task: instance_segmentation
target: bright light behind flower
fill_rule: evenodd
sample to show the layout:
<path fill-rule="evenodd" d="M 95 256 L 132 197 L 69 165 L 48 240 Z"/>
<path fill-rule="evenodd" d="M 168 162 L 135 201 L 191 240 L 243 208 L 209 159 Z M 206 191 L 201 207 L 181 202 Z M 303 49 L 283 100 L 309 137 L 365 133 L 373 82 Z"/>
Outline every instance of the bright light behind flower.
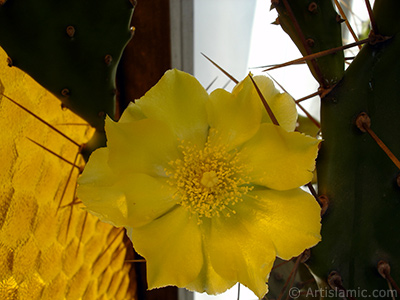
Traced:
<path fill-rule="evenodd" d="M 181 71 L 171 70 L 144 96 L 126 109 L 119 122 L 106 119 L 107 147 L 96 150 L 92 155 L 79 181 L 78 195 L 90 211 L 104 221 L 114 225 L 126 227 L 136 250 L 147 259 L 149 288 L 173 285 L 211 294 L 224 292 L 238 281 L 248 287 L 260 298 L 268 291 L 266 282 L 276 256 L 288 259 L 315 245 L 320 239 L 320 208 L 313 197 L 299 188 L 311 180 L 319 141 L 293 131 L 297 117 L 294 101 L 287 95 L 279 93 L 268 78 L 261 76 L 254 78 L 271 107 L 281 126 L 273 125 L 265 111 L 250 79 L 246 79 L 235 87 L 232 93 L 217 89 L 209 95 L 195 78 Z"/>

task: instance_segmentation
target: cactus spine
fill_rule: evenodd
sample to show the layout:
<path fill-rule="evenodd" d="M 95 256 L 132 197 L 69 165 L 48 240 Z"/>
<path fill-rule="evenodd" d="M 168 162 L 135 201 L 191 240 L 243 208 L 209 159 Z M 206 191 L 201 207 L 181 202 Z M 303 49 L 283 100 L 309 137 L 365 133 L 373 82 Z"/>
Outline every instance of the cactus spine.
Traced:
<path fill-rule="evenodd" d="M 0 160 L 2 168 L 0 178 L 0 298 L 14 300 L 49 299 L 132 299 L 134 293 L 129 274 L 130 264 L 125 263 L 127 248 L 124 244 L 122 231 L 102 222 L 95 217 L 86 213 L 74 197 L 76 180 L 78 169 L 44 150 L 32 141 L 48 148 L 72 163 L 78 151 L 78 147 L 10 101 L 5 97 L 0 95 L 0 127 L 2 131 L 0 138 Z M 38 114 L 78 143 L 84 143 L 93 131 L 86 126 L 63 125 L 73 123 L 83 123 L 82 119 L 68 111 L 62 111 L 55 97 L 41 87 L 30 77 L 16 68 L 9 68 L 6 64 L 6 54 L 0 48 L 0 92 L 15 100 L 31 111 Z"/>
<path fill-rule="evenodd" d="M 75 1 L 61 2 L 56 4 L 52 1 L 46 1 L 18 0 L 5 2 L 0 5 L 0 43 L 9 56 L 8 63 L 17 67 L 31 75 L 40 84 L 51 92 L 62 101 L 62 105 L 85 119 L 97 132 L 90 146 L 95 148 L 105 143 L 104 130 L 104 119 L 106 114 L 114 119 L 115 113 L 115 79 L 116 69 L 123 50 L 132 35 L 129 25 L 134 6 L 127 0 L 114 1 L 111 6 L 110 1 Z"/>
<path fill-rule="evenodd" d="M 104 1 L 70 1 L 66 2 L 18 0 L 0 1 L 0 44 L 7 52 L 8 58 L 0 48 L 0 126 L 3 130 L 0 140 L 0 151 L 2 164 L 0 198 L 0 299 L 132 299 L 134 295 L 134 282 L 130 275 L 130 264 L 125 263 L 127 248 L 122 231 L 102 222 L 83 211 L 74 195 L 78 170 L 42 149 L 36 143 L 50 149 L 72 163 L 77 156 L 78 148 L 7 99 L 9 97 L 16 100 L 29 110 L 68 135 L 79 144 L 86 144 L 86 157 L 94 149 L 106 143 L 103 130 L 105 114 L 115 117 L 115 73 L 122 51 L 132 34 L 129 28 L 133 7 L 129 0 L 119 0 L 112 3 Z M 93 132 L 87 130 L 88 126 L 74 126 L 65 124 L 86 122 L 69 112 L 61 110 L 54 97 L 18 69 L 24 70 L 62 102 L 62 106 L 76 113 L 87 121 L 95 130 L 94 138 L 88 142 L 88 138 Z M 79 159 L 74 162 L 79 166 Z"/>
<path fill-rule="evenodd" d="M 368 42 L 345 72 L 343 51 L 308 60 L 310 70 L 321 86 L 321 129 L 324 140 L 318 162 L 318 178 L 319 194 L 329 200 L 329 207 L 323 218 L 322 242 L 312 250 L 310 258 L 306 263 L 316 277 L 320 288 L 329 286 L 343 291 L 359 289 L 366 290 L 369 296 L 373 290 L 387 290 L 388 282 L 395 288 L 388 275 L 390 265 L 390 278 L 400 279 L 399 237 L 400 219 L 399 203 L 400 198 L 398 157 L 400 157 L 400 144 L 396 133 L 400 132 L 400 126 L 397 120 L 400 104 L 397 97 L 400 93 L 400 64 L 398 58 L 400 47 L 398 12 L 400 8 L 399 0 L 376 0 L 373 13 L 373 30 Z M 127 26 L 131 11 L 130 3 L 121 0 L 121 4 L 74 2 L 61 7 L 57 16 L 52 11 L 53 5 L 48 1 L 8 0 L 0 2 L 0 43 L 7 51 L 10 57 L 9 62 L 25 70 L 61 99 L 65 106 L 81 115 L 96 129 L 100 141 L 103 137 L 103 113 L 114 116 L 114 73 L 123 47 L 131 35 Z M 272 0 L 279 14 L 279 22 L 305 56 L 341 46 L 340 20 L 329 0 Z M 307 269 L 303 265 L 296 280 L 303 281 L 308 279 Z M 2 283 L 7 286 L 14 287 L 16 282 L 5 277 Z M 96 19 L 79 22 L 87 17 L 87 12 L 95 12 Z M 114 29 L 122 34 L 107 36 L 114 28 L 109 28 L 110 24 L 118 26 Z M 376 136 L 389 148 L 394 157 L 390 157 Z M 32 11 L 36 11 L 35 23 L 27 21 Z M 51 18 L 51 27 L 39 20 Z M 102 142 L 94 142 L 93 148 L 98 147 Z M 271 280 L 271 290 L 274 291 L 274 280 Z M 33 49 L 28 54 L 26 45 Z M 99 31 L 101 39 L 94 38 Z M 113 7 L 122 7 L 117 12 Z"/>
<path fill-rule="evenodd" d="M 373 29 L 370 34 L 369 40 L 343 75 L 332 81 L 331 87 L 326 86 L 326 81 L 316 77 L 322 88 L 330 88 L 321 98 L 321 132 L 324 139 L 317 164 L 319 194 L 329 201 L 327 212 L 323 217 L 322 242 L 313 249 L 308 264 L 312 271 L 317 277 L 321 288 L 329 287 L 343 292 L 345 296 L 346 291 L 365 291 L 364 295 L 358 294 L 359 298 L 368 297 L 375 290 L 389 290 L 387 279 L 392 289 L 396 288 L 394 281 L 400 279 L 400 258 L 398 254 L 400 243 L 398 236 L 400 225 L 400 202 L 399 169 L 400 145 L 398 135 L 400 128 L 398 120 L 400 87 L 397 81 L 400 76 L 400 66 L 398 55 L 400 50 L 399 23 L 397 13 L 400 8 L 399 2 L 394 0 L 376 0 L 371 21 Z M 338 39 L 332 36 L 332 29 L 326 21 L 307 22 L 307 9 L 311 6 L 316 7 L 316 15 L 325 11 L 322 5 L 330 5 L 330 1 L 297 1 L 281 0 L 277 6 L 280 22 L 285 30 L 298 45 L 300 39 L 298 31 L 288 30 L 286 23 L 295 20 L 304 36 L 321 34 L 332 41 Z M 319 69 L 323 79 L 335 77 L 324 66 Z M 337 56 L 332 58 L 334 67 L 342 63 Z M 385 151 L 376 136 L 385 144 L 392 154 L 392 160 L 389 152 Z M 391 299 L 390 292 L 378 297 Z M 288 7 L 292 9 L 291 20 L 288 21 Z M 389 265 L 391 270 L 391 283 L 387 275 Z M 331 7 L 330 19 L 335 15 Z M 312 64 L 309 69 L 314 73 Z"/>

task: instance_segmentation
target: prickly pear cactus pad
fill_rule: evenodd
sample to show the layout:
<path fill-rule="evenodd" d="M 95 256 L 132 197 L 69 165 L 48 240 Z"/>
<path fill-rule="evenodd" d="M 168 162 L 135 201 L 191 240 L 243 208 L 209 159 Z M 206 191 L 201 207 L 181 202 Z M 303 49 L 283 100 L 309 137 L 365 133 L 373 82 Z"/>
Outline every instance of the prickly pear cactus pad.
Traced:
<path fill-rule="evenodd" d="M 400 48 L 400 37 L 397 31 L 389 40 L 375 45 L 366 45 L 348 69 L 342 81 L 322 101 L 321 124 L 325 140 L 321 153 L 318 170 L 320 193 L 327 196 L 331 204 L 324 219 L 323 233 L 326 238 L 314 252 L 312 263 L 313 270 L 320 276 L 325 276 L 332 271 L 338 271 L 347 289 L 361 287 L 369 290 L 388 289 L 387 281 L 378 274 L 378 263 L 382 260 L 390 264 L 393 278 L 400 278 L 399 238 L 400 218 L 400 208 L 399 166 L 395 164 L 358 122 L 364 114 L 368 121 L 364 124 L 379 137 L 396 157 L 400 158 L 400 146 L 398 133 L 400 129 L 398 114 L 400 110 L 398 98 L 400 91 L 397 81 L 400 76 L 400 65 L 398 55 Z M 379 28 L 379 16 L 377 22 Z"/>
<path fill-rule="evenodd" d="M 395 0 L 376 0 L 372 11 L 370 1 L 366 0 L 364 7 L 370 18 L 370 31 L 367 39 L 355 43 L 366 43 L 339 80 L 321 95 L 321 132 L 324 140 L 317 163 L 318 183 L 318 192 L 326 205 L 326 211 L 322 219 L 322 242 L 312 249 L 308 264 L 323 292 L 321 298 L 331 299 L 335 298 L 352 299 L 368 298 L 391 299 L 398 298 L 400 291 L 398 284 L 400 277 L 399 233 L 400 221 L 400 147 L 399 138 L 400 124 L 398 116 L 400 109 L 400 87 L 398 83 L 400 76 L 400 24 L 398 14 L 400 10 L 400 2 Z M 283 0 L 279 1 L 284 9 L 278 10 L 281 15 L 291 10 L 290 18 L 286 15 L 281 17 L 289 19 L 301 29 L 297 31 L 285 30 L 295 40 L 299 33 L 304 34 L 324 33 L 330 38 L 331 27 L 322 22 L 314 23 L 314 29 L 304 27 L 302 13 L 307 5 L 311 5 L 310 1 L 297 1 Z M 312 1 L 316 14 L 322 13 L 322 1 Z M 323 79 L 330 72 L 320 68 Z M 327 294 L 326 288 L 337 292 Z M 326 88 L 320 80 L 322 89 Z"/>
<path fill-rule="evenodd" d="M 339 16 L 333 8 L 332 0 L 318 0 L 314 1 L 306 0 L 293 1 L 285 0 L 271 0 L 272 6 L 278 11 L 279 15 L 277 21 L 291 38 L 304 56 L 310 55 L 322 51 L 338 47 L 342 45 L 341 32 L 341 20 Z M 307 61 L 310 70 L 314 77 L 322 86 L 326 88 L 330 87 L 340 80 L 343 75 L 344 69 L 344 56 L 342 50 L 319 58 Z"/>
<path fill-rule="evenodd" d="M 127 108 L 118 122 L 106 119 L 107 147 L 95 150 L 78 182 L 78 195 L 89 211 L 113 225 L 126 227 L 136 250 L 147 259 L 149 289 L 171 285 L 211 294 L 222 293 L 239 281 L 248 287 L 261 299 L 268 291 L 266 283 L 276 256 L 287 259 L 297 256 L 320 241 L 320 207 L 314 197 L 298 188 L 312 180 L 319 140 L 294 131 L 297 115 L 293 99 L 286 94 L 280 94 L 269 79 L 264 76 L 254 77 L 254 83 L 250 75 L 235 87 L 232 93 L 218 88 L 209 95 L 193 76 L 177 70 L 169 70 L 149 92 Z M 274 115 L 274 119 L 268 115 L 256 90 L 256 84 Z"/>
<path fill-rule="evenodd" d="M 64 106 L 81 116 L 95 128 L 101 132 L 104 127 L 104 118 L 106 114 L 114 118 L 115 111 L 115 73 L 122 51 L 132 35 L 129 25 L 133 9 L 132 3 L 128 0 L 104 1 L 79 1 L 81 0 L 55 2 L 51 0 L 38 1 L 32 0 L 14 0 L 0 3 L 0 44 L 8 54 L 8 63 L 26 72 L 40 84 L 61 100 Z"/>
<path fill-rule="evenodd" d="M 78 169 L 70 164 L 82 165 L 81 159 L 75 160 L 79 147 L 11 101 L 13 99 L 28 110 L 39 116 L 79 144 L 86 142 L 92 133 L 87 123 L 69 111 L 62 110 L 58 100 L 22 71 L 7 66 L 5 52 L 0 48 L 0 159 L 1 163 L 0 180 L 0 298 L 17 300 L 48 299 L 132 299 L 134 295 L 129 277 L 130 265 L 125 263 L 126 249 L 122 240 L 124 235 L 120 230 L 102 222 L 84 211 L 74 196 Z M 62 156 L 64 161 L 40 146 L 45 147 Z"/>

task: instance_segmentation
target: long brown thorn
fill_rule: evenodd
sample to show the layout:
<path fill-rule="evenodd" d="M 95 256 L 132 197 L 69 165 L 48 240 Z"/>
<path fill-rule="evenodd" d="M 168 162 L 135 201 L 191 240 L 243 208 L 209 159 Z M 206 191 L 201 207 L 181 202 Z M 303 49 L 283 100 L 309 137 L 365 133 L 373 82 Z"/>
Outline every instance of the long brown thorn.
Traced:
<path fill-rule="evenodd" d="M 321 95 L 322 91 L 320 90 L 318 90 L 318 91 L 306 96 L 301 98 L 297 100 L 295 100 L 296 104 L 297 104 L 305 100 L 307 100 L 313 97 Z"/>
<path fill-rule="evenodd" d="M 69 173 L 66 184 L 65 185 L 62 194 L 60 198 L 56 212 L 57 213 L 60 208 L 68 186 L 72 176 L 74 168 L 73 167 Z M 73 164 L 75 165 L 79 156 L 80 152 L 81 151 L 78 151 L 75 157 L 74 162 Z M 75 200 L 75 197 L 72 202 L 72 204 Z M 81 171 L 80 167 L 79 170 L 80 171 Z"/>
<path fill-rule="evenodd" d="M 378 29 L 373 13 L 369 0 L 365 0 L 366 5 L 370 20 L 372 29 L 375 35 L 377 35 L 379 34 Z"/>
<path fill-rule="evenodd" d="M 272 270 L 274 270 L 290 262 L 290 260 L 286 260 L 288 261 L 283 261 L 277 265 L 273 266 Z"/>
<path fill-rule="evenodd" d="M 124 228 L 119 228 L 117 233 L 112 240 L 102 252 L 102 253 L 98 256 L 93 264 L 94 266 L 103 256 L 110 248 L 115 241 L 116 241 L 120 234 L 124 232 Z"/>
<path fill-rule="evenodd" d="M 89 212 L 85 211 L 85 216 L 83 221 L 82 228 L 80 233 L 79 240 L 76 252 L 76 258 L 78 255 L 79 251 L 81 242 L 82 242 L 83 235 L 85 227 L 87 221 L 88 213 Z"/>
<path fill-rule="evenodd" d="M 292 278 L 294 279 L 297 272 L 298 267 L 301 260 L 301 258 L 303 255 L 304 254 L 300 254 L 297 258 L 295 264 L 292 269 L 278 297 L 278 300 L 281 300 L 283 296 L 284 295 L 286 290 L 289 285 L 293 284 L 292 279 Z"/>
<path fill-rule="evenodd" d="M 379 273 L 383 278 L 387 280 L 389 287 L 390 288 L 392 293 L 392 297 L 397 294 L 400 294 L 400 289 L 399 287 L 390 274 L 391 270 L 391 268 L 388 262 L 383 260 L 382 260 L 378 262 L 378 264 L 377 268 Z M 393 293 L 393 291 L 392 286 L 396 291 L 396 293 Z"/>
<path fill-rule="evenodd" d="M 342 18 L 343 19 L 344 19 L 346 26 L 351 34 L 353 38 L 356 42 L 360 40 L 358 38 L 351 26 L 341 6 L 338 1 L 339 0 L 334 0 L 336 7 L 337 7 Z M 358 45 L 359 49 L 361 49 L 361 45 Z"/>
<path fill-rule="evenodd" d="M 399 170 L 400 168 L 400 162 L 399 160 L 390 150 L 384 143 L 374 132 L 370 127 L 371 125 L 371 121 L 368 115 L 364 112 L 363 112 L 358 115 L 358 116 L 356 120 L 356 125 L 361 131 L 366 132 L 367 132 L 378 145 L 392 161 L 396 166 Z"/>
<path fill-rule="evenodd" d="M 313 117 L 312 116 L 301 104 L 295 101 L 296 105 L 305 113 L 308 119 L 310 119 L 317 128 L 321 128 L 320 123 Z M 280 83 L 276 80 L 269 74 L 267 75 L 271 77 L 271 78 L 283 91 L 289 95 L 290 95 Z M 291 97 L 294 99 L 292 96 Z"/>
<path fill-rule="evenodd" d="M 67 223 L 66 232 L 66 240 L 68 240 L 68 236 L 70 228 L 72 222 L 72 218 L 73 210 L 74 209 L 73 205 L 70 205 L 70 211 Z M 75 202 L 75 199 L 74 200 Z"/>
<path fill-rule="evenodd" d="M 283 0 L 284 5 L 293 24 L 295 28 L 297 34 L 300 38 L 302 45 L 306 51 L 308 57 L 312 52 L 301 29 L 289 4 L 287 0 Z M 318 80 L 321 85 L 324 81 L 324 78 L 318 66 L 318 65 L 314 59 L 311 59 L 311 62 L 319 80 Z"/>
<path fill-rule="evenodd" d="M 318 196 L 318 195 L 313 186 L 311 183 L 312 182 L 307 183 L 306 185 L 310 191 L 311 193 L 314 197 L 319 205 L 322 207 L 323 205 L 321 202 L 319 197 Z"/>
<path fill-rule="evenodd" d="M 73 167 L 78 169 L 79 171 L 80 169 L 80 167 L 79 166 L 74 163 L 76 162 L 71 162 L 60 155 L 51 150 L 43 145 L 33 140 L 28 137 L 26 138 L 43 149 L 52 154 L 55 156 L 68 164 L 72 165 Z"/>
<path fill-rule="evenodd" d="M 279 123 L 271 109 L 268 103 L 264 97 L 262 93 L 257 85 L 254 80 L 251 74 L 249 74 L 249 76 L 260 98 L 273 124 L 279 126 Z"/>
<path fill-rule="evenodd" d="M 125 260 L 125 262 L 134 263 L 144 263 L 147 261 L 144 259 L 133 259 L 131 260 Z"/>
<path fill-rule="evenodd" d="M 207 91 L 208 91 L 218 78 L 218 76 L 216 76 L 205 89 Z"/>
<path fill-rule="evenodd" d="M 370 41 L 370 40 L 371 39 L 367 38 L 357 42 L 334 48 L 333 48 L 319 52 L 309 55 L 305 56 L 301 58 L 297 59 L 281 64 L 275 66 L 264 70 L 262 71 L 268 71 L 284 67 L 301 62 L 310 60 L 325 56 L 331 54 L 335 53 L 339 51 L 343 50 L 360 45 L 360 44 L 364 44 Z"/>
<path fill-rule="evenodd" d="M 237 79 L 236 79 L 221 67 L 211 59 L 203 53 L 200 53 L 208 60 L 222 72 L 236 84 L 239 82 Z"/>
<path fill-rule="evenodd" d="M 46 121 L 23 106 L 14 100 L 3 93 L 0 93 L 0 95 L 4 96 L 7 99 L 25 111 L 47 126 L 77 146 L 80 147 L 81 145 L 72 139 L 62 132 Z"/>

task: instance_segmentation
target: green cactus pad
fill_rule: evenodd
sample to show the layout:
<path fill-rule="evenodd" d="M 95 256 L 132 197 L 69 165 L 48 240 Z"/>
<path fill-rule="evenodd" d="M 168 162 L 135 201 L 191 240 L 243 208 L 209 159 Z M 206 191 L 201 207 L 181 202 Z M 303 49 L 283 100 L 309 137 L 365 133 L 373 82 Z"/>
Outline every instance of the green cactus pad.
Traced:
<path fill-rule="evenodd" d="M 10 57 L 9 63 L 25 71 L 39 83 L 59 98 L 64 106 L 81 116 L 99 131 L 103 130 L 105 114 L 115 117 L 115 78 L 116 68 L 124 48 L 131 37 L 129 25 L 134 6 L 128 0 L 104 1 L 59 1 L 9 0 L 0 7 L 0 44 Z"/>
<path fill-rule="evenodd" d="M 287 34 L 288 34 L 304 56 L 333 48 L 340 47 L 342 44 L 340 19 L 334 9 L 331 1 L 321 0 L 309 1 L 311 0 L 297 0 L 295 1 L 283 0 L 272 1 L 273 5 L 277 10 L 279 15 L 279 23 Z M 344 56 L 342 51 L 320 58 L 316 59 L 314 64 L 312 61 L 307 62 L 311 72 L 316 79 L 324 87 L 329 87 L 333 85 L 342 78 L 344 70 Z M 298 29 L 296 25 L 292 17 L 297 21 Z M 287 1 L 288 7 L 285 4 Z"/>
<path fill-rule="evenodd" d="M 388 282 L 378 273 L 377 266 L 382 259 L 390 264 L 392 278 L 400 280 L 400 259 L 399 255 L 400 243 L 399 233 L 400 225 L 400 189 L 398 181 L 399 170 L 368 133 L 360 131 L 355 124 L 358 115 L 363 112 L 367 113 L 371 120 L 370 128 L 381 139 L 397 158 L 400 158 L 400 145 L 399 140 L 400 124 L 399 120 L 400 102 L 398 98 L 400 94 L 400 61 L 398 57 L 400 50 L 400 37 L 397 32 L 391 39 L 379 44 L 365 46 L 346 72 L 343 79 L 321 102 L 321 126 L 324 140 L 318 160 L 319 193 L 329 197 L 329 207 L 323 219 L 322 234 L 322 242 L 313 249 L 310 264 L 312 271 L 325 281 L 331 271 L 339 272 L 345 289 L 359 289 L 367 291 L 367 295 L 372 295 L 372 290 L 388 290 Z M 386 298 L 381 295 L 379 299 L 391 299 L 387 293 Z"/>

